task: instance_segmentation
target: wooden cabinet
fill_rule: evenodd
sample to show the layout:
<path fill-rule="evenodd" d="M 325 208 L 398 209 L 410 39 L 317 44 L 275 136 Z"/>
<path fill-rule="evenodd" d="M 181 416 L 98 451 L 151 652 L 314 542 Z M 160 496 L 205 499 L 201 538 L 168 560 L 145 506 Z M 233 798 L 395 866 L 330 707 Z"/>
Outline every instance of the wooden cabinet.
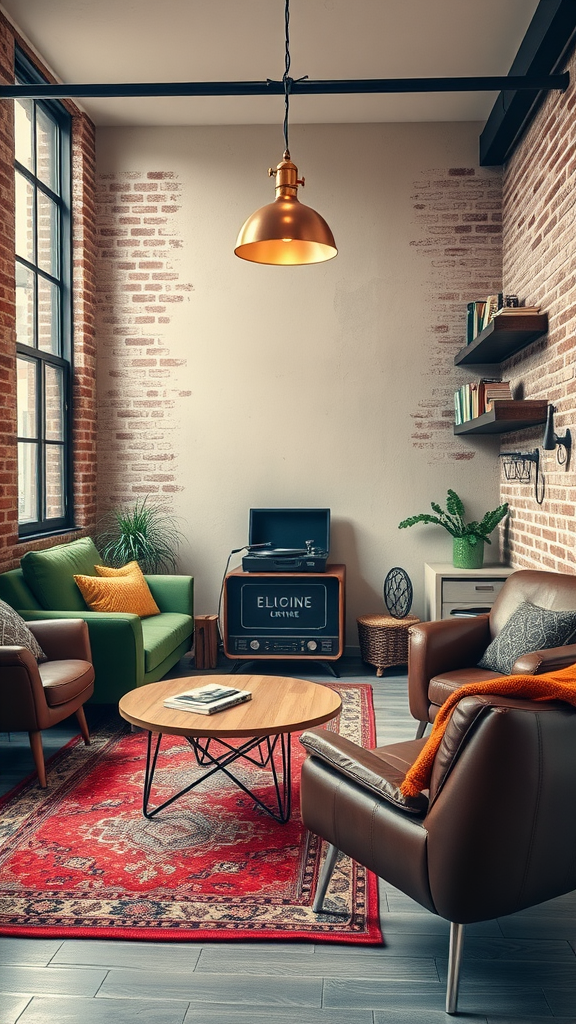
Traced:
<path fill-rule="evenodd" d="M 505 581 L 515 569 L 499 564 L 485 565 L 479 569 L 464 569 L 456 568 L 447 563 L 425 563 L 425 620 L 448 619 L 459 614 L 473 614 L 479 611 L 489 611 Z"/>
<path fill-rule="evenodd" d="M 336 661 L 344 653 L 345 625 L 345 565 L 328 564 L 324 573 L 278 572 L 246 572 L 239 568 L 227 574 L 224 581 L 223 604 L 224 628 L 223 632 L 224 652 L 227 657 L 239 660 L 271 659 Z"/>

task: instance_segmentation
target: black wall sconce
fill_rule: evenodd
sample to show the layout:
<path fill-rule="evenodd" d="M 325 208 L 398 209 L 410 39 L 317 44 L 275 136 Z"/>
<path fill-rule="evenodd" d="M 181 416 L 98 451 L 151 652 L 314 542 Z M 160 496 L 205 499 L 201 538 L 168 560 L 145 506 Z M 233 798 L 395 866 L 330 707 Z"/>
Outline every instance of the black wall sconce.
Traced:
<path fill-rule="evenodd" d="M 570 458 L 571 446 L 571 433 L 569 429 L 561 436 L 555 433 L 554 426 L 554 413 L 557 409 L 552 405 L 548 405 L 547 419 L 542 444 L 543 450 L 550 451 L 556 450 L 556 456 L 557 462 L 561 465 L 567 464 Z"/>

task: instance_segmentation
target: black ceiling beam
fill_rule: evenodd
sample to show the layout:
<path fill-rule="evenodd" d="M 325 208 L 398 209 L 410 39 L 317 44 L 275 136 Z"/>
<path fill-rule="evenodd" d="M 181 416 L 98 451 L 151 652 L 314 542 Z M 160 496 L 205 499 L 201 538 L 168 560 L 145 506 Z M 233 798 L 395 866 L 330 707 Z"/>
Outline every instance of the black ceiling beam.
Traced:
<path fill-rule="evenodd" d="M 550 90 L 565 90 L 570 82 L 568 72 L 556 75 L 545 74 L 481 77 L 336 80 L 290 80 L 290 95 L 408 93 L 500 91 L 506 89 L 521 92 L 528 90 L 531 95 Z M 268 80 L 261 82 L 139 83 L 58 85 L 37 83 L 0 86 L 0 98 L 18 98 L 51 99 L 141 97 L 214 96 L 251 96 L 284 94 L 284 82 Z"/>
<path fill-rule="evenodd" d="M 510 69 L 509 77 L 525 76 L 528 82 L 532 76 L 553 74 L 561 68 L 574 41 L 576 30 L 576 0 L 540 0 L 539 4 Z M 546 94 L 540 91 L 509 90 L 505 86 L 490 114 L 480 138 L 480 165 L 503 165 L 512 154 L 522 135 L 535 115 Z"/>

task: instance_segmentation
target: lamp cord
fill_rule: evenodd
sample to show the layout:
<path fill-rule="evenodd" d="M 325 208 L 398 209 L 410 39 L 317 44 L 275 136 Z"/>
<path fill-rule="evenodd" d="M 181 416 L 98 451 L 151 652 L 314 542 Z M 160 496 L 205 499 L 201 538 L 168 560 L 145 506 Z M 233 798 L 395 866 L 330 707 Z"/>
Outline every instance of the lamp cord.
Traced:
<path fill-rule="evenodd" d="M 290 15 L 289 4 L 289 0 L 285 0 L 285 70 L 282 79 L 284 86 L 284 95 L 285 111 L 283 127 L 285 156 L 290 159 L 289 142 L 289 100 L 291 88 L 294 81 L 300 82 L 308 79 L 308 74 L 296 80 L 290 77 L 289 73 L 291 64 L 289 28 Z"/>
<path fill-rule="evenodd" d="M 288 136 L 289 116 L 289 97 L 292 80 L 289 75 L 291 60 L 290 54 L 289 23 L 290 17 L 289 0 L 285 0 L 285 70 L 283 75 L 285 112 L 283 126 L 285 152 L 289 153 L 289 140 Z"/>

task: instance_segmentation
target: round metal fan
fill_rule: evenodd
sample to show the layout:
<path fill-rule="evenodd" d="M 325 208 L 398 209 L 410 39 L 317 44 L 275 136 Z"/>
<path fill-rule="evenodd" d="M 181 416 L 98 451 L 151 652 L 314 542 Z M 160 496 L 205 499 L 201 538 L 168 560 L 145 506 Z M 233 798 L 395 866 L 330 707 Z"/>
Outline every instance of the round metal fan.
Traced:
<path fill-rule="evenodd" d="M 405 570 L 399 567 L 394 567 L 388 573 L 384 582 L 384 602 L 391 616 L 399 619 L 404 618 L 410 611 L 413 598 L 413 588 L 410 578 Z"/>

